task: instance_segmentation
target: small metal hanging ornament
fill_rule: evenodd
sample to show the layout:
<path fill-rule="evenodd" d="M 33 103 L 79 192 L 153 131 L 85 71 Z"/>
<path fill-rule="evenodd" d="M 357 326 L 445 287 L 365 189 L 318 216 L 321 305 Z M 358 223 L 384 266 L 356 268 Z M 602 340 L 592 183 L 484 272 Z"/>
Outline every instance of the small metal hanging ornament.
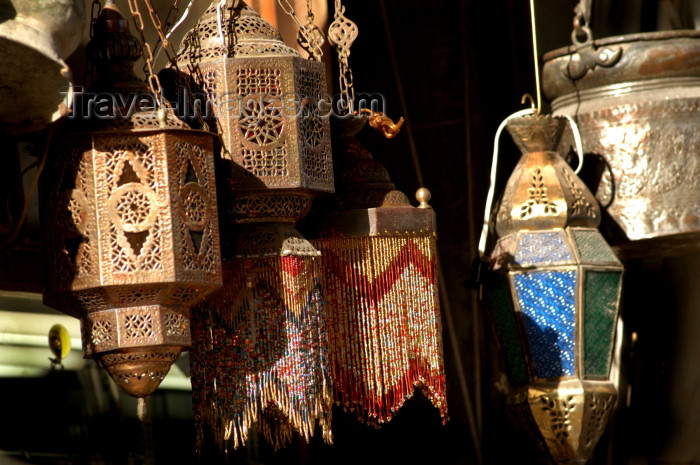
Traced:
<path fill-rule="evenodd" d="M 205 437 L 212 437 L 220 448 L 243 446 L 254 427 L 276 448 L 289 444 L 295 431 L 309 442 L 318 423 L 327 442 L 333 440 L 330 432 L 332 395 L 326 350 L 325 303 L 319 281 L 321 273 L 320 252 L 294 228 L 296 223 L 307 214 L 316 193 L 334 191 L 328 116 L 322 116 L 319 104 L 325 93 L 325 69 L 321 62 L 304 59 L 282 41 L 278 31 L 248 6 L 236 1 L 214 1 L 185 38 L 177 59 L 181 68 L 186 70 L 213 110 L 214 122 L 220 133 L 223 146 L 221 166 L 231 169 L 222 204 L 222 228 L 229 232 L 223 246 L 225 287 L 193 313 L 194 346 L 191 355 L 194 412 L 197 426 L 197 449 L 203 450 Z M 308 44 L 319 43 L 308 35 Z"/>
<path fill-rule="evenodd" d="M 87 50 L 99 73 L 92 89 L 83 96 L 63 138 L 55 145 L 42 180 L 41 215 L 49 277 L 43 299 L 46 304 L 81 319 L 84 354 L 97 360 L 124 391 L 136 397 L 146 396 L 156 389 L 174 361 L 190 346 L 190 307 L 222 284 L 212 139 L 211 134 L 192 130 L 176 118 L 152 86 L 158 81 L 150 74 L 151 89 L 133 74 L 133 64 L 141 54 L 141 46 L 130 33 L 128 24 L 114 4 L 108 1 L 98 19 Z M 150 47 L 146 62 L 151 67 Z"/>
<path fill-rule="evenodd" d="M 508 182 L 495 218 L 495 228 L 499 239 L 489 258 L 493 272 L 484 285 L 484 297 L 489 309 L 513 389 L 508 399 L 509 407 L 531 432 L 536 442 L 559 464 L 584 464 L 591 455 L 613 409 L 617 396 L 610 374 L 620 296 L 623 267 L 598 230 L 600 210 L 592 194 L 555 150 L 567 121 L 561 117 L 532 115 L 509 119 L 506 126 L 523 154 Z"/>
<path fill-rule="evenodd" d="M 430 192 L 420 188 L 416 195 L 421 204 L 414 208 L 404 194 L 395 188 L 386 170 L 353 136 L 365 120 L 345 118 L 339 122 L 339 137 L 333 140 L 337 171 L 336 181 L 337 191 L 334 201 L 305 222 L 304 227 L 316 238 L 311 241 L 322 253 L 323 274 L 321 281 L 327 303 L 328 350 L 335 400 L 347 410 L 355 411 L 359 420 L 375 425 L 388 422 L 418 387 L 439 410 L 443 423 L 447 421 L 446 387 L 443 360 L 436 249 L 435 214 L 429 204 Z"/>

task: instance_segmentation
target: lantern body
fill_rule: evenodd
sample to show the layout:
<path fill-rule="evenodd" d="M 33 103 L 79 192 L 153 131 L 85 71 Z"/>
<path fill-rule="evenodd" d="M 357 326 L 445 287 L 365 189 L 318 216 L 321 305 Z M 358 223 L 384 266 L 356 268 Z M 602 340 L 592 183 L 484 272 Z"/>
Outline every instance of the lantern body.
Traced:
<path fill-rule="evenodd" d="M 213 2 L 194 28 L 185 37 L 177 59 L 191 75 L 200 90 L 204 92 L 213 111 L 225 148 L 223 156 L 232 160 L 232 187 L 236 191 L 230 210 L 237 222 L 275 221 L 277 217 L 292 217 L 296 222 L 308 212 L 314 192 L 333 192 L 333 174 L 328 115 L 319 106 L 326 93 L 324 63 L 304 59 L 293 49 L 284 44 L 278 31 L 245 4 L 235 8 L 228 6 L 222 28 L 227 41 L 232 36 L 231 45 L 223 46 L 217 31 L 217 2 Z"/>
<path fill-rule="evenodd" d="M 306 60 L 282 41 L 279 32 L 243 2 L 226 2 L 220 23 L 215 0 L 185 37 L 177 59 L 211 109 L 223 145 L 221 166 L 229 166 L 228 187 L 222 197 L 222 226 L 230 230 L 223 245 L 224 288 L 193 313 L 192 381 L 198 449 L 204 445 L 204 438 L 211 436 L 221 449 L 244 444 L 253 425 L 275 448 L 289 444 L 294 430 L 309 441 L 318 424 L 327 443 L 331 441 L 331 407 L 333 402 L 326 349 L 325 301 L 318 278 L 321 273 L 320 252 L 293 227 L 306 215 L 317 192 L 333 192 L 333 173 L 328 116 L 320 113 L 319 102 L 325 94 L 325 70 L 322 63 Z"/>
<path fill-rule="evenodd" d="M 524 154 L 510 179 L 498 211 L 496 228 L 500 237 L 491 256 L 494 273 L 485 289 L 485 297 L 514 391 L 509 399 L 510 406 L 557 463 L 585 463 L 604 429 L 617 397 L 614 385 L 609 380 L 621 288 L 623 267 L 596 227 L 600 219 L 600 211 L 591 194 L 559 155 L 553 151 L 564 123 L 551 118 L 510 122 L 508 127 Z"/>
<path fill-rule="evenodd" d="M 119 385 L 132 394 L 139 395 L 155 388 L 183 348 L 190 346 L 189 307 L 222 284 L 212 145 L 211 136 L 203 132 L 188 130 L 173 117 L 170 127 L 160 128 L 156 119 L 130 120 L 131 124 L 143 124 L 140 128 L 115 128 L 111 131 L 75 135 L 65 142 L 64 150 L 56 156 L 44 180 L 42 206 L 49 276 L 44 298 L 46 304 L 81 319 L 85 353 L 99 359 Z M 132 364 L 140 361 L 149 366 L 138 369 Z"/>

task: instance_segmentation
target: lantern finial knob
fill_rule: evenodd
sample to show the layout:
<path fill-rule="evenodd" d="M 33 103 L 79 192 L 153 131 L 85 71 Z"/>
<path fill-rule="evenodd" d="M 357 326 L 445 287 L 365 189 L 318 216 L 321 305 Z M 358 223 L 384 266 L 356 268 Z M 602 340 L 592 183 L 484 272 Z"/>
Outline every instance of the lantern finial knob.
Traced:
<path fill-rule="evenodd" d="M 419 203 L 418 208 L 432 208 L 428 203 L 431 198 L 431 193 L 426 187 L 420 187 L 416 192 L 415 196 Z"/>

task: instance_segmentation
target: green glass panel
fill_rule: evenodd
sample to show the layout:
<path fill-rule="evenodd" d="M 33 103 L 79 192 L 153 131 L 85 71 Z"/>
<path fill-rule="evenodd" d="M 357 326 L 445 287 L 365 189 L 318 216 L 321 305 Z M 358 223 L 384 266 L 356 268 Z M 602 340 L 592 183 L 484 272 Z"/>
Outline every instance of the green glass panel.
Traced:
<path fill-rule="evenodd" d="M 484 286 L 484 297 L 491 314 L 492 319 L 505 360 L 509 378 L 514 385 L 524 384 L 528 378 L 523 352 L 516 323 L 511 292 L 506 279 L 497 279 Z"/>
<path fill-rule="evenodd" d="M 595 264 L 600 263 L 618 262 L 619 261 L 610 247 L 597 229 L 587 230 L 579 230 L 573 229 L 572 231 L 582 262 Z"/>
<path fill-rule="evenodd" d="M 584 295 L 584 376 L 607 377 L 609 373 L 615 332 L 619 290 L 621 282 L 621 272 L 587 270 L 585 274 Z"/>

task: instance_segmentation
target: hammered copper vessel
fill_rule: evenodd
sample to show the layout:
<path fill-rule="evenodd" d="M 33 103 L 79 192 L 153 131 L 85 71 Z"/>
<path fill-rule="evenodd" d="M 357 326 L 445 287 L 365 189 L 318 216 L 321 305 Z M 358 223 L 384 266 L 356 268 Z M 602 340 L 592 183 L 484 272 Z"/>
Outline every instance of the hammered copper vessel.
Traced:
<path fill-rule="evenodd" d="M 658 254 L 697 248 L 700 229 L 700 107 L 700 31 L 666 31 L 634 34 L 591 41 L 583 46 L 562 48 L 546 54 L 543 75 L 543 91 L 551 101 L 554 114 L 575 116 L 581 132 L 587 163 L 596 159 L 590 155 L 600 155 L 603 162 L 596 175 L 589 183 L 597 198 L 621 232 L 614 243 L 627 253 Z M 572 144 L 566 135 L 564 141 L 565 148 Z"/>
<path fill-rule="evenodd" d="M 79 45 L 81 36 L 74 31 L 82 31 L 85 23 L 85 2 L 81 0 L 5 0 L 0 3 L 0 91 L 0 126 L 14 132 L 25 132 L 37 130 L 67 114 L 72 91 L 70 70 L 64 61 Z"/>

